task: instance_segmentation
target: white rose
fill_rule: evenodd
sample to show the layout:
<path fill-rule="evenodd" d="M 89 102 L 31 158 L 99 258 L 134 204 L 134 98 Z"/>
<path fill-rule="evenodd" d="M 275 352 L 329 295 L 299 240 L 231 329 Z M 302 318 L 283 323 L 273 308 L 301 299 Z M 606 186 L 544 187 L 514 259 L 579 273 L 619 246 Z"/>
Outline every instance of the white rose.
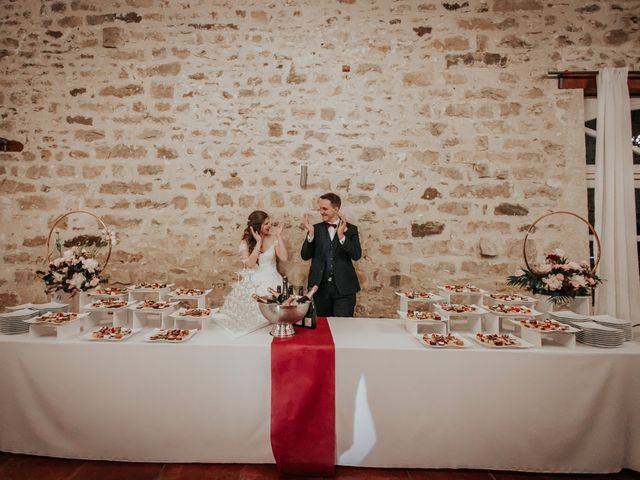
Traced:
<path fill-rule="evenodd" d="M 585 277 L 581 275 L 572 275 L 569 280 L 572 286 L 577 289 L 582 287 L 586 287 L 587 283 Z"/>
<path fill-rule="evenodd" d="M 565 254 L 564 250 L 560 249 L 556 249 L 552 251 L 552 254 L 557 256 L 561 258 L 565 258 Z"/>
<path fill-rule="evenodd" d="M 567 264 L 568 267 L 573 270 L 580 270 L 581 268 L 581 267 L 577 262 L 573 262 L 573 261 Z"/>
<path fill-rule="evenodd" d="M 96 269 L 98 266 L 98 262 L 94 259 L 90 258 L 82 261 L 83 264 L 89 273 L 93 273 Z"/>
<path fill-rule="evenodd" d="M 83 274 L 79 273 L 75 273 L 69 282 L 69 285 L 76 288 L 77 289 L 81 289 L 82 286 L 85 280 L 85 278 Z"/>
<path fill-rule="evenodd" d="M 550 273 L 554 265 L 545 263 L 541 265 L 537 268 L 540 273 L 545 274 Z"/>
<path fill-rule="evenodd" d="M 69 249 L 65 251 L 64 250 L 63 257 L 66 260 L 68 260 L 74 257 L 75 256 L 75 252 L 71 249 Z"/>
<path fill-rule="evenodd" d="M 551 291 L 560 289 L 562 286 L 562 281 L 558 279 L 557 279 L 555 275 L 551 276 L 543 279 L 543 283 L 546 285 L 547 289 Z"/>

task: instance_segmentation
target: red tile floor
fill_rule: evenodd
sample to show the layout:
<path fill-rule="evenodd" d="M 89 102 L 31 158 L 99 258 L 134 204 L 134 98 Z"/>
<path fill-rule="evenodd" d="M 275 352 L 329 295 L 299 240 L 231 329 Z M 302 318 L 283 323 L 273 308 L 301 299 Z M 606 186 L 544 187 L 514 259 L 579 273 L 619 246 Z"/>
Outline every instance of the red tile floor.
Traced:
<path fill-rule="evenodd" d="M 274 465 L 210 464 L 184 464 L 130 463 L 58 459 L 54 458 L 9 454 L 0 452 L 0 480 L 251 480 L 276 479 L 280 477 Z M 640 473 L 628 470 L 615 474 L 595 475 L 565 474 L 561 475 L 475 470 L 389 469 L 380 469 L 345 467 L 337 467 L 335 479 L 363 479 L 378 480 L 382 479 L 461 480 L 599 480 L 607 479 L 622 480 L 640 480 Z"/>

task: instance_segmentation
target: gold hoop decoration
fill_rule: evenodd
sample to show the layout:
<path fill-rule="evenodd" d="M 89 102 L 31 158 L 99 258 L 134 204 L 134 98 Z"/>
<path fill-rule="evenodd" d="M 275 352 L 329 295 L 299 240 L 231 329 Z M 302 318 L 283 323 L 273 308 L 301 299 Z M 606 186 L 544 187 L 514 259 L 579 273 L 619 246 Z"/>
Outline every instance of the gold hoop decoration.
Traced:
<path fill-rule="evenodd" d="M 97 220 L 100 225 L 106 234 L 108 241 L 108 249 L 105 261 L 101 268 L 101 272 L 106 268 L 112 252 L 112 240 L 106 223 L 98 216 L 90 212 L 82 210 L 73 210 L 58 217 L 54 222 L 49 232 L 46 245 L 47 249 L 47 255 L 45 259 L 46 264 L 51 256 L 50 242 L 56 226 L 65 218 L 73 214 L 85 214 L 90 216 Z"/>
<path fill-rule="evenodd" d="M 596 260 L 592 269 L 591 270 L 591 274 L 595 274 L 601 258 L 601 246 L 600 239 L 594 228 L 588 220 L 572 212 L 566 211 L 552 211 L 552 212 L 542 215 L 530 225 L 524 239 L 523 248 L 523 255 L 526 266 L 531 271 L 533 271 L 528 261 L 526 251 L 527 240 L 529 235 L 534 229 L 536 224 L 545 218 L 553 215 L 566 214 L 577 218 L 587 225 L 589 229 L 594 236 L 597 248 L 597 253 Z"/>

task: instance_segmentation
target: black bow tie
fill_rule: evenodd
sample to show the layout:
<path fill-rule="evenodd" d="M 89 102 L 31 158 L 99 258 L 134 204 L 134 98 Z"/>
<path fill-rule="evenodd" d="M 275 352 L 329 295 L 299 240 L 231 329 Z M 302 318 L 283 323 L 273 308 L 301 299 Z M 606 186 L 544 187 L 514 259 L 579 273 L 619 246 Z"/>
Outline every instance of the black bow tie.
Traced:
<path fill-rule="evenodd" d="M 338 227 L 338 224 L 336 223 L 324 222 L 327 227 L 331 227 L 336 228 Z"/>

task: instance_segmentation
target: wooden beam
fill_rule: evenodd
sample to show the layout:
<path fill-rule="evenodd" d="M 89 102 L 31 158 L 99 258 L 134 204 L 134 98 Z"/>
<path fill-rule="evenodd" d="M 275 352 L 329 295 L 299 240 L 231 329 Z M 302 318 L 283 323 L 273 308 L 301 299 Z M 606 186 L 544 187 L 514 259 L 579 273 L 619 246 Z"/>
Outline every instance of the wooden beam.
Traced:
<path fill-rule="evenodd" d="M 558 84 L 558 88 L 563 89 L 583 89 L 585 97 L 593 97 L 597 96 L 597 72 L 557 72 Z M 640 97 L 640 76 L 636 75 L 635 72 L 630 72 L 628 80 L 628 84 L 629 92 L 631 97 Z"/>

